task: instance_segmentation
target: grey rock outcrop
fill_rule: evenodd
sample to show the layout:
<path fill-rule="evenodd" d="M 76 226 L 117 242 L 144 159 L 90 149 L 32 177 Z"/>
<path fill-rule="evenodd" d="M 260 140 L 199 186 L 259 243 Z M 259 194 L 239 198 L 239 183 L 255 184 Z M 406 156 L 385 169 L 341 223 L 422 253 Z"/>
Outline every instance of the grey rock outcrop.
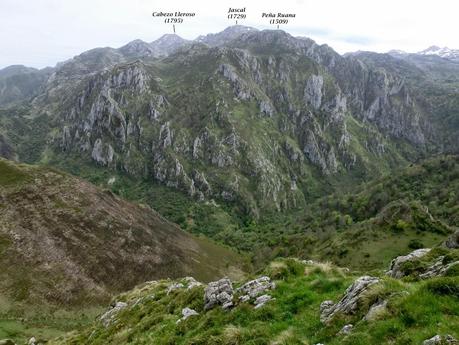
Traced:
<path fill-rule="evenodd" d="M 227 278 L 220 279 L 222 280 L 209 283 L 205 290 L 204 296 L 205 310 L 211 309 L 217 305 L 221 305 L 223 309 L 230 309 L 233 305 L 233 295 L 234 293 L 232 285 L 231 280 Z"/>
<path fill-rule="evenodd" d="M 196 316 L 200 314 L 193 309 L 187 307 L 182 309 L 182 318 L 176 321 L 178 322 L 175 323 L 179 323 L 186 320 L 187 319 L 192 316 Z"/>
<path fill-rule="evenodd" d="M 386 312 L 387 308 L 387 301 L 383 300 L 372 305 L 367 313 L 364 318 L 365 321 L 372 321 L 376 320 L 380 317 Z"/>
<path fill-rule="evenodd" d="M 203 284 L 195 279 L 196 278 L 190 277 L 186 277 L 185 280 L 187 285 L 187 289 L 189 290 L 194 288 L 197 287 L 202 286 Z"/>
<path fill-rule="evenodd" d="M 405 274 L 405 272 L 403 272 L 402 267 L 405 262 L 412 261 L 420 258 L 424 256 L 430 252 L 430 249 L 426 248 L 422 248 L 424 249 L 418 249 L 404 256 L 399 256 L 391 261 L 390 267 L 386 274 L 394 278 L 402 278 Z"/>
<path fill-rule="evenodd" d="M 268 290 L 273 290 L 276 286 L 274 282 L 272 282 L 270 278 L 266 276 L 261 277 L 250 281 L 246 283 L 237 289 L 236 290 L 237 293 L 241 293 L 243 295 L 239 298 L 242 300 L 247 300 L 251 298 L 254 298 Z"/>
<path fill-rule="evenodd" d="M 322 99 L 323 77 L 320 75 L 312 75 L 307 81 L 304 93 L 304 97 L 306 104 L 310 104 L 315 110 L 319 109 L 322 103 Z"/>
<path fill-rule="evenodd" d="M 351 324 L 346 324 L 339 332 L 340 335 L 346 335 L 350 334 L 354 326 Z"/>
<path fill-rule="evenodd" d="M 459 343 L 455 338 L 450 335 L 443 336 L 437 335 L 435 335 L 435 336 L 431 338 L 424 341 L 423 344 L 424 345 L 455 345 L 459 344 Z"/>
<path fill-rule="evenodd" d="M 16 344 L 13 340 L 9 339 L 3 339 L 1 340 L 0 341 L 0 345 L 16 345 Z"/>
<path fill-rule="evenodd" d="M 274 300 L 274 298 L 272 298 L 272 296 L 266 294 L 258 297 L 257 298 L 254 303 L 255 305 L 255 309 L 261 308 L 262 307 L 268 302 L 272 300 Z"/>
<path fill-rule="evenodd" d="M 100 318 L 100 320 L 105 327 L 107 327 L 112 324 L 115 319 L 116 315 L 122 310 L 126 308 L 129 304 L 122 302 L 116 302 L 115 304 L 111 306 L 109 310 L 103 314 Z"/>
<path fill-rule="evenodd" d="M 450 236 L 448 238 L 445 242 L 446 247 L 449 248 L 454 249 L 459 248 L 459 230 L 458 230 Z"/>
<path fill-rule="evenodd" d="M 106 165 L 110 164 L 113 160 L 114 155 L 114 151 L 111 145 L 109 144 L 103 144 L 102 140 L 100 138 L 95 141 L 91 156 L 92 156 L 93 160 L 102 165 Z"/>
<path fill-rule="evenodd" d="M 459 265 L 459 261 L 457 261 L 449 263 L 445 263 L 444 261 L 445 257 L 441 256 L 437 258 L 437 260 L 430 266 L 429 266 L 425 272 L 418 276 L 422 279 L 426 279 L 438 276 L 441 276 L 445 274 L 450 268 L 454 266 Z"/>
<path fill-rule="evenodd" d="M 367 291 L 369 287 L 379 282 L 379 278 L 368 276 L 364 276 L 357 279 L 346 291 L 344 295 L 340 301 L 334 305 L 332 301 L 325 301 L 321 303 L 320 310 L 320 318 L 321 322 L 326 323 L 330 322 L 333 317 L 338 314 L 353 314 L 357 310 L 359 302 L 360 302 L 363 294 Z"/>
<path fill-rule="evenodd" d="M 179 289 L 183 289 L 185 287 L 184 284 L 180 283 L 173 283 L 169 285 L 167 291 L 167 295 L 168 295 L 172 292 Z"/>

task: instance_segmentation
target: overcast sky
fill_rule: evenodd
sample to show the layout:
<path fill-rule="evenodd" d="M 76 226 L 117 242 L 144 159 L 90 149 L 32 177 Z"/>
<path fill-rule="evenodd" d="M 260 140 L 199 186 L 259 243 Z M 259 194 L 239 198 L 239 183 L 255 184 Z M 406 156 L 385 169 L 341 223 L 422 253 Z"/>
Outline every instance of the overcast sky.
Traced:
<path fill-rule="evenodd" d="M 235 1 L 219 0 L 69 0 L 0 0 L 0 68 L 13 64 L 22 64 L 34 67 L 54 66 L 57 62 L 65 60 L 91 48 L 105 46 L 118 47 L 136 38 L 150 42 L 164 34 L 172 32 L 172 26 L 150 16 L 153 11 L 168 11 L 196 12 L 196 17 L 177 25 L 177 33 L 184 38 L 193 39 L 202 34 L 217 32 L 235 23 L 227 19 L 228 7 L 247 7 L 247 21 L 239 23 L 262 29 L 271 28 L 265 19 L 260 18 L 262 12 L 285 12 L 296 13 L 297 17 L 282 29 L 296 36 L 307 36 L 321 43 L 326 43 L 341 53 L 358 50 L 385 52 L 391 49 L 399 49 L 414 53 L 431 45 L 447 46 L 451 48 L 459 48 L 459 0 L 285 0 L 277 1 L 259 0 Z"/>

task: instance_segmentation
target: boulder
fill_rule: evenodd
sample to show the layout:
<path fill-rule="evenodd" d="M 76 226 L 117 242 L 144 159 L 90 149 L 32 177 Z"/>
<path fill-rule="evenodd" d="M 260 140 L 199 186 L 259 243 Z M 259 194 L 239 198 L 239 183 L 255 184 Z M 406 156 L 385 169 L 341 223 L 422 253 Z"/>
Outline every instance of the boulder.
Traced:
<path fill-rule="evenodd" d="M 347 314 L 353 314 L 357 309 L 363 293 L 368 290 L 369 287 L 379 282 L 379 278 L 368 276 L 364 276 L 357 279 L 346 291 L 344 295 L 340 301 L 334 305 L 332 301 L 325 301 L 321 303 L 320 310 L 320 318 L 321 322 L 326 323 L 330 322 L 333 317 L 338 313 Z"/>
<path fill-rule="evenodd" d="M 367 313 L 364 318 L 365 321 L 373 321 L 379 319 L 387 310 L 387 301 L 383 300 L 372 305 Z"/>
<path fill-rule="evenodd" d="M 200 314 L 194 310 L 190 308 L 187 307 L 182 309 L 182 318 L 177 321 L 177 323 L 181 323 L 180 322 L 185 320 L 192 316 L 195 316 Z"/>
<path fill-rule="evenodd" d="M 258 296 L 268 290 L 271 290 L 275 288 L 275 284 L 270 278 L 266 276 L 261 277 L 250 281 L 246 283 L 235 291 L 244 295 L 240 297 L 248 296 L 250 298 L 254 298 Z"/>
<path fill-rule="evenodd" d="M 233 289 L 231 281 L 227 277 L 222 279 L 214 282 L 209 283 L 205 290 L 204 296 L 204 300 L 205 304 L 204 309 L 207 310 L 212 308 L 217 305 L 221 305 L 223 309 L 230 309 L 233 305 Z"/>
<path fill-rule="evenodd" d="M 10 339 L 2 339 L 4 340 L 0 340 L 0 345 L 16 345 L 14 341 Z"/>
<path fill-rule="evenodd" d="M 203 284 L 192 277 L 186 277 L 185 280 L 187 284 L 187 289 L 189 290 L 199 286 L 202 286 Z"/>
<path fill-rule="evenodd" d="M 259 296 L 255 301 L 255 309 L 261 308 L 261 307 L 265 305 L 268 301 L 273 300 L 273 298 L 269 295 L 261 295 L 263 296 Z"/>
<path fill-rule="evenodd" d="M 340 331 L 339 334 L 342 335 L 346 335 L 350 334 L 353 328 L 353 325 L 352 324 L 348 324 L 344 326 L 343 327 Z"/>
<path fill-rule="evenodd" d="M 111 306 L 109 310 L 100 317 L 100 320 L 105 327 L 108 327 L 114 320 L 114 319 L 119 312 L 120 311 L 128 306 L 128 304 L 123 302 L 116 302 L 115 304 Z"/>
<path fill-rule="evenodd" d="M 424 341 L 423 344 L 424 345 L 455 345 L 459 344 L 459 343 L 455 338 L 450 335 L 447 335 L 443 337 L 439 335 L 435 335 L 435 336 L 431 338 Z"/>
<path fill-rule="evenodd" d="M 405 262 L 417 260 L 417 259 L 422 257 L 431 251 L 430 250 L 429 248 L 425 248 L 421 249 L 418 249 L 405 256 L 398 256 L 397 258 L 393 259 L 390 265 L 389 271 L 386 272 L 387 275 L 394 278 L 401 278 L 406 275 L 405 274 L 402 269 L 402 266 Z"/>
<path fill-rule="evenodd" d="M 445 246 L 449 248 L 454 249 L 459 248 L 459 231 L 458 229 L 455 233 L 448 237 L 448 238 L 445 242 Z"/>
<path fill-rule="evenodd" d="M 184 288 L 185 287 L 184 284 L 180 283 L 173 283 L 169 285 L 167 291 L 167 295 L 168 295 L 173 291 Z"/>

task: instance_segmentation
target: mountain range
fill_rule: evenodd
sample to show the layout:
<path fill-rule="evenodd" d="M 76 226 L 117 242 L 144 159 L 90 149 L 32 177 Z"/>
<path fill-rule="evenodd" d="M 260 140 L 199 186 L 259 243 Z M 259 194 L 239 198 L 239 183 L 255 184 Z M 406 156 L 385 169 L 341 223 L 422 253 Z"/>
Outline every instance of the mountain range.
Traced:
<path fill-rule="evenodd" d="M 258 337 L 245 328 L 238 339 L 227 335 L 218 322 L 207 328 L 211 316 L 240 325 L 246 314 L 256 325 L 259 317 L 272 317 L 281 329 L 296 316 L 306 300 L 315 306 L 319 298 L 335 297 L 357 272 L 372 272 L 388 268 L 394 258 L 428 246 L 438 248 L 429 260 L 406 265 L 407 279 L 413 279 L 438 261 L 445 265 L 458 256 L 442 249 L 459 226 L 459 160 L 459 64 L 452 50 L 431 48 L 413 55 L 394 50 L 386 54 L 362 52 L 340 55 L 327 45 L 320 45 L 308 38 L 293 36 L 281 30 L 261 30 L 235 25 L 221 32 L 187 40 L 168 34 L 151 43 L 135 40 L 119 48 L 95 48 L 42 71 L 18 65 L 0 70 L 0 261 L 7 270 L 0 272 L 0 322 L 10 327 L 5 337 L 20 326 L 8 324 L 8 317 L 22 318 L 29 305 L 100 306 L 118 293 L 143 282 L 191 275 L 205 282 L 228 275 L 235 280 L 263 269 L 268 262 L 281 256 L 312 260 L 314 273 L 296 262 L 272 262 L 263 272 L 277 278 L 292 300 L 276 295 L 282 305 L 297 306 L 287 310 L 274 308 L 271 313 L 235 311 L 236 319 L 210 311 L 190 339 L 204 345 L 208 339 L 235 344 Z M 97 323 L 70 342 L 95 334 L 90 343 L 148 341 L 140 320 L 153 309 L 159 313 L 148 324 L 165 324 L 167 337 L 154 333 L 155 341 L 177 341 L 175 310 L 190 302 L 204 315 L 201 292 L 170 293 L 189 284 L 189 280 L 149 282 L 120 297 L 132 310 L 120 313 L 123 324 L 111 329 Z M 408 284 L 384 279 L 387 289 L 370 301 L 376 304 L 390 298 L 393 291 L 427 291 L 423 283 Z M 414 334 L 413 321 L 402 316 L 410 307 L 410 296 L 392 307 L 394 323 Z M 333 334 L 319 333 L 319 320 L 307 338 L 333 340 Z M 298 287 L 304 283 L 318 293 L 312 297 Z M 349 268 L 329 270 L 324 260 Z M 453 269 L 446 286 L 457 287 Z M 113 301 L 111 315 L 126 306 Z M 457 307 L 447 293 L 442 297 L 446 303 Z M 435 293 L 428 289 L 426 300 L 435 301 Z M 304 339 L 294 326 L 292 339 Z M 352 337 L 346 343 L 372 343 Z M 314 317 L 315 309 L 306 309 L 308 318 Z M 435 304 L 435 310 L 447 314 L 444 307 Z M 39 316 L 33 316 L 33 325 L 42 322 Z"/>
<path fill-rule="evenodd" d="M 13 152 L 21 160 L 36 162 L 50 160 L 57 156 L 60 161 L 77 157 L 138 177 L 144 177 L 180 190 L 196 199 L 235 203 L 255 216 L 263 209 L 289 209 L 303 204 L 345 177 L 360 180 L 382 173 L 434 152 L 454 152 L 457 148 L 457 64 L 441 59 L 441 63 L 419 57 L 394 58 L 390 55 L 361 52 L 344 58 L 325 45 L 321 46 L 306 38 L 295 38 L 282 31 L 262 31 L 236 26 L 217 34 L 205 36 L 191 42 L 169 34 L 149 44 L 136 40 L 118 49 L 99 48 L 88 51 L 51 69 L 37 71 L 18 68 L 16 73 L 1 72 L 2 151 Z M 19 114 L 13 120 L 30 124 L 37 120 L 45 127 L 34 145 L 35 155 L 23 152 L 31 141 L 14 143 L 15 133 L 8 132 L 15 111 Z"/>

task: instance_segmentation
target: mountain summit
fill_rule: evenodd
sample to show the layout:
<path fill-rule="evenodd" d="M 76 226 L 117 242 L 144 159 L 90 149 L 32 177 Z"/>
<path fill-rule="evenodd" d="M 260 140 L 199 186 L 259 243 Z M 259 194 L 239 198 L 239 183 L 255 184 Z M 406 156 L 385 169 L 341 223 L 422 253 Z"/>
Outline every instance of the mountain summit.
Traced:
<path fill-rule="evenodd" d="M 436 55 L 446 59 L 455 60 L 459 61 L 459 50 L 457 49 L 451 49 L 447 47 L 442 48 L 438 46 L 433 45 L 428 48 L 417 53 L 417 54 L 424 55 Z"/>

